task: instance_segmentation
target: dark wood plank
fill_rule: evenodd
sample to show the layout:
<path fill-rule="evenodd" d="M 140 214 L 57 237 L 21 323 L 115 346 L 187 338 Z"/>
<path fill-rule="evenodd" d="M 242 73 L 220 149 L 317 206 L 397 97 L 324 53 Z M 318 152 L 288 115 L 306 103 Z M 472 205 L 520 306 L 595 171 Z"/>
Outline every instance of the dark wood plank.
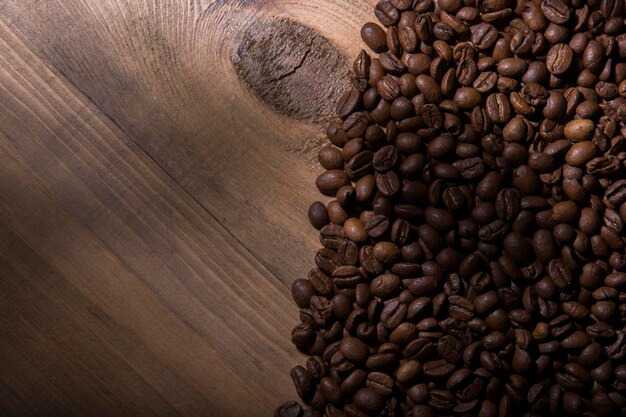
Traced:
<path fill-rule="evenodd" d="M 286 284 L 307 273 L 312 252 L 318 245 L 316 234 L 307 223 L 305 213 L 309 204 L 319 197 L 313 184 L 318 168 L 311 168 L 317 150 L 324 139 L 322 121 L 329 118 L 327 111 L 347 86 L 347 72 L 352 58 L 360 51 L 359 30 L 363 22 L 374 18 L 372 11 L 375 0 L 247 1 L 161 1 L 7 0 L 0 7 L 0 15 L 11 25 L 21 32 L 48 63 L 57 68 L 108 115 L 144 150 L 198 201 L 271 271 Z M 294 100 L 267 97 L 264 102 L 238 76 L 247 70 L 256 88 L 282 78 L 270 91 L 298 98 Z M 329 57 L 344 63 L 326 67 Z M 313 116 L 306 110 L 311 106 L 320 112 Z"/>
<path fill-rule="evenodd" d="M 289 367 L 299 359 L 289 342 L 289 332 L 296 319 L 286 286 L 241 245 L 223 226 L 167 175 L 83 95 L 47 66 L 7 24 L 0 24 L 0 258 L 0 415 L 195 415 L 222 416 L 265 415 L 279 401 L 295 395 L 289 380 Z"/>

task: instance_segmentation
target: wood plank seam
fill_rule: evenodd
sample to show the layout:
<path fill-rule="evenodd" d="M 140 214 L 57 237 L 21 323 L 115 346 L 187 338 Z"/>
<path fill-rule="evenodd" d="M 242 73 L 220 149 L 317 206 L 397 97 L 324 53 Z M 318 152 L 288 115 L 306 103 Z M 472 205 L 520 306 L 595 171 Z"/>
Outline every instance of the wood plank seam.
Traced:
<path fill-rule="evenodd" d="M 84 91 L 77 86 L 66 74 L 57 67 L 53 65 L 34 50 L 34 45 L 18 30 L 11 29 L 13 33 L 17 36 L 25 47 L 28 47 L 29 52 L 36 56 L 52 73 L 57 75 L 83 97 L 120 131 L 125 137 L 129 138 L 142 154 L 154 163 L 174 184 L 197 204 L 199 208 L 207 214 L 222 227 L 223 230 L 228 234 L 245 249 L 247 253 L 263 266 L 267 272 L 273 276 L 276 281 L 280 283 L 283 287 L 288 288 L 288 284 L 284 283 L 266 262 L 255 254 L 248 246 L 226 227 L 215 214 L 193 194 L 163 166 L 158 161 L 135 137 L 118 123 L 113 116 L 98 106 L 94 100 Z M 9 27 L 4 18 L 0 15 L 0 19 L 7 28 Z"/>
<path fill-rule="evenodd" d="M 84 94 L 76 94 L 83 98 L 85 102 L 86 102 L 97 110 L 98 114 L 100 114 L 104 120 L 108 118 L 106 114 L 103 115 L 99 108 L 94 104 L 92 100 L 86 99 Z M 102 237 L 98 236 L 99 241 L 107 246 L 116 257 L 119 261 L 120 257 L 120 253 L 110 246 L 107 242 L 103 241 Z M 194 204 L 187 203 L 192 210 L 197 213 L 199 217 L 205 217 L 198 213 L 203 213 L 207 210 L 202 210 L 202 207 L 197 206 L 194 208 Z M 215 221 L 215 223 L 220 225 L 220 230 L 225 234 L 232 235 L 228 230 L 224 229 L 223 225 L 219 222 Z M 73 84 L 67 80 L 59 77 L 57 72 L 57 76 L 65 85 L 66 83 L 69 89 Z M 271 276 L 275 280 L 277 280 L 274 274 L 269 273 L 269 271 L 261 265 L 260 265 L 264 270 L 264 272 Z M 77 220 L 83 225 L 91 230 L 88 224 L 84 223 L 79 217 Z M 252 258 L 256 258 L 250 251 L 246 251 L 246 255 Z M 146 160 L 150 159 L 154 160 L 144 152 L 142 155 L 144 156 Z M 54 73 L 54 69 L 51 69 L 48 64 L 43 62 L 50 71 Z M 16 142 L 19 140 L 14 137 L 13 141 Z M 163 168 L 159 167 L 158 166 L 159 170 L 155 169 L 155 171 L 159 171 Z M 181 191 L 182 194 L 189 194 L 181 190 Z M 111 121 L 112 124 L 115 125 L 115 121 Z M 173 185 L 172 185 L 172 187 L 181 189 Z M 14 158 L 15 158 L 15 155 L 10 155 Z M 51 190 L 47 187 L 44 187 L 48 190 Z M 138 151 L 135 153 L 140 154 L 140 152 Z M 135 147 L 140 148 L 136 145 L 135 143 Z M 120 136 L 124 136 L 121 133 Z M 172 184 L 177 182 L 174 181 Z M 3 147 L 5 150 L 7 149 Z M 135 151 L 135 149 L 132 150 Z M 65 78 L 67 77 L 62 77 Z M 51 104 L 53 103 L 48 103 Z M 193 200 L 193 195 L 192 198 Z"/>
<path fill-rule="evenodd" d="M 119 258 L 121 262 L 125 262 L 125 260 L 121 258 L 121 254 L 118 252 L 113 249 L 115 248 L 110 247 L 109 244 L 100 237 L 99 237 L 103 244 L 104 244 Z M 76 218 L 76 220 L 80 222 L 82 224 L 87 228 L 91 230 L 91 227 L 87 224 L 84 223 L 81 218 Z M 271 274 L 271 271 L 265 270 L 265 272 L 268 272 L 274 279 L 280 283 L 280 280 L 277 279 L 275 275 Z M 222 232 L 226 232 L 228 235 L 232 235 L 229 231 L 225 229 L 224 229 L 222 225 L 221 228 Z M 247 252 L 247 254 L 253 256 L 251 257 L 255 258 L 254 255 Z M 150 159 L 153 159 L 148 156 L 146 156 Z M 138 272 L 134 270 L 133 272 L 137 273 Z M 97 110 L 97 106 L 93 106 L 96 108 Z M 97 231 L 95 235 L 98 235 Z"/>

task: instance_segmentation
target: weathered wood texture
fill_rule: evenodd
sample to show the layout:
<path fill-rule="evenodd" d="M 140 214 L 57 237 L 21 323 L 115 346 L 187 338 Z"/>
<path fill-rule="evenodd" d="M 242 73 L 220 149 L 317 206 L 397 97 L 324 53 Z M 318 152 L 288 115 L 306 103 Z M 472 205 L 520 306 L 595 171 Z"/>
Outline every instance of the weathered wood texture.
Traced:
<path fill-rule="evenodd" d="M 271 415 L 273 406 L 294 395 L 288 369 L 302 359 L 289 342 L 290 329 L 298 320 L 288 292 L 289 283 L 309 270 L 318 235 L 306 222 L 306 206 L 316 198 L 314 156 L 323 138 L 322 127 L 344 85 L 350 61 L 359 51 L 359 24 L 372 18 L 373 0 L 273 0 L 5 0 L 0 3 L 0 376 L 0 415 L 38 415 L 123 416 L 134 415 L 249 416 Z"/>

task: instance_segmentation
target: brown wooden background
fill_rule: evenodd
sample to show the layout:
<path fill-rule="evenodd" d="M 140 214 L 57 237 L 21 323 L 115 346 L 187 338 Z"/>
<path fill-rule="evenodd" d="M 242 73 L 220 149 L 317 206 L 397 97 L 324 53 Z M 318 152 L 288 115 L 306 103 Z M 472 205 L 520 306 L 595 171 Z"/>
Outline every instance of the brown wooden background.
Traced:
<path fill-rule="evenodd" d="M 314 155 L 323 139 L 322 127 L 333 101 L 343 91 L 349 64 L 361 48 L 358 35 L 361 23 L 373 19 L 371 0 L 4 0 L 0 1 L 0 415 L 97 416 L 161 415 L 212 416 L 270 416 L 278 403 L 295 396 L 289 377 L 289 368 L 303 359 L 288 341 L 298 313 L 289 296 L 289 284 L 309 270 L 318 235 L 306 222 L 306 209 L 316 196 Z"/>

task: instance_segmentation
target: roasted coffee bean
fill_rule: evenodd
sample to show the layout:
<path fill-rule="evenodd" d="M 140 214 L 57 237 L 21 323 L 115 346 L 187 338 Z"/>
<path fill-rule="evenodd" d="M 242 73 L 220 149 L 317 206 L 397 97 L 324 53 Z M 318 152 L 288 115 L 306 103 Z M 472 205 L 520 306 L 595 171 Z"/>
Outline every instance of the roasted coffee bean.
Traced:
<path fill-rule="evenodd" d="M 399 179 L 397 175 L 394 171 L 389 171 L 385 173 L 376 173 L 375 177 L 377 189 L 382 195 L 386 197 L 390 197 L 394 195 L 400 191 L 401 184 Z"/>
<path fill-rule="evenodd" d="M 392 145 L 388 145 L 381 148 L 374 154 L 373 161 L 373 166 L 376 171 L 381 172 L 385 172 L 393 168 L 399 163 L 400 157 L 398 150 Z"/>
<path fill-rule="evenodd" d="M 565 125 L 564 131 L 566 138 L 572 142 L 578 142 L 591 140 L 593 136 L 595 125 L 592 120 L 584 119 L 577 119 L 569 122 Z"/>
<path fill-rule="evenodd" d="M 399 21 L 400 15 L 399 11 L 391 4 L 387 1 L 383 0 L 378 3 L 375 8 L 374 12 L 379 21 L 384 25 L 388 27 L 395 24 Z"/>
<path fill-rule="evenodd" d="M 384 274 L 380 275 L 373 280 L 370 285 L 370 291 L 372 295 L 383 298 L 384 299 L 388 298 L 394 294 L 399 290 L 401 283 L 401 279 L 397 275 L 393 274 Z"/>
<path fill-rule="evenodd" d="M 401 256 L 401 252 L 399 248 L 392 242 L 386 241 L 375 243 L 372 252 L 373 256 L 380 262 L 384 264 L 392 264 L 396 263 L 400 260 Z"/>
<path fill-rule="evenodd" d="M 368 388 L 377 393 L 383 396 L 388 396 L 392 391 L 394 387 L 394 382 L 392 378 L 388 375 L 384 373 L 380 372 L 372 372 L 367 375 L 366 384 Z"/>
<path fill-rule="evenodd" d="M 350 218 L 345 221 L 343 226 L 344 230 L 344 235 L 349 239 L 354 242 L 358 243 L 363 242 L 367 239 L 368 231 L 363 223 L 360 219 L 354 218 Z"/>
<path fill-rule="evenodd" d="M 608 187 L 605 193 L 604 199 L 615 207 L 620 206 L 626 199 L 626 180 L 618 180 Z"/>
<path fill-rule="evenodd" d="M 498 80 L 498 75 L 494 72 L 490 71 L 486 71 L 479 74 L 473 81 L 472 86 L 479 92 L 483 94 L 489 92 L 496 87 Z"/>
<path fill-rule="evenodd" d="M 541 10 L 544 16 L 552 22 L 558 24 L 564 24 L 568 22 L 570 18 L 571 13 L 566 3 L 561 0 L 544 0 L 541 4 Z"/>
<path fill-rule="evenodd" d="M 516 79 L 520 79 L 526 72 L 528 68 L 528 64 L 525 60 L 518 58 L 504 58 L 498 62 L 497 67 L 497 71 L 500 76 Z"/>
<path fill-rule="evenodd" d="M 325 205 L 318 201 L 311 204 L 308 211 L 308 217 L 311 224 L 314 227 L 319 230 L 330 222 L 327 209 Z"/>
<path fill-rule="evenodd" d="M 319 176 L 316 181 L 316 185 L 321 192 L 326 195 L 336 195 L 337 190 L 348 183 L 348 179 L 346 175 L 343 170 L 332 169 L 334 170 L 329 170 Z"/>
<path fill-rule="evenodd" d="M 368 354 L 368 350 L 367 346 L 364 342 L 357 338 L 353 337 L 343 339 L 339 347 L 342 354 L 349 360 L 357 363 L 364 362 L 367 358 Z"/>
<path fill-rule="evenodd" d="M 433 103 L 438 104 L 442 100 L 443 96 L 442 92 L 440 87 L 434 79 L 428 75 L 420 74 L 415 79 L 415 83 L 417 87 L 426 101 L 426 103 Z"/>
<path fill-rule="evenodd" d="M 521 201 L 522 197 L 519 191 L 515 189 L 503 189 L 497 194 L 495 206 L 496 208 L 496 212 L 499 218 L 505 221 L 511 221 L 518 217 L 521 210 Z"/>
<path fill-rule="evenodd" d="M 589 141 L 576 142 L 571 148 L 570 148 L 565 157 L 565 161 L 570 165 L 575 166 L 584 166 L 588 162 L 592 160 L 596 154 L 598 150 L 597 146 L 593 142 Z"/>
<path fill-rule="evenodd" d="M 485 106 L 488 116 L 493 123 L 498 124 L 503 124 L 507 123 L 510 119 L 511 115 L 511 110 L 509 102 L 505 94 L 500 93 L 496 93 L 487 97 Z"/>
<path fill-rule="evenodd" d="M 489 49 L 494 46 L 498 38 L 497 28 L 488 23 L 481 23 L 471 27 L 471 39 L 474 46 L 479 50 L 485 50 Z"/>
<path fill-rule="evenodd" d="M 389 220 L 386 216 L 382 215 L 375 215 L 369 219 L 365 225 L 365 229 L 368 236 L 376 238 L 381 236 L 388 230 L 389 226 Z M 345 223 L 344 228 L 345 230 Z"/>
<path fill-rule="evenodd" d="M 374 23 L 371 22 L 364 25 L 361 30 L 361 37 L 371 50 L 375 52 L 380 53 L 386 51 L 387 49 L 386 37 L 385 32 L 381 27 Z"/>
<path fill-rule="evenodd" d="M 315 295 L 315 289 L 309 280 L 302 279 L 298 279 L 293 282 L 291 287 L 291 291 L 292 297 L 298 306 L 302 308 L 307 307 L 312 296 Z"/>
<path fill-rule="evenodd" d="M 361 281 L 362 277 L 358 267 L 350 265 L 338 266 L 340 267 L 335 268 L 332 274 L 333 283 L 339 287 L 354 287 L 357 283 Z"/>
<path fill-rule="evenodd" d="M 467 180 L 474 180 L 481 177 L 485 170 L 485 166 L 484 161 L 478 157 L 474 157 L 470 158 L 463 159 L 456 161 L 453 165 L 459 172 L 461 177 Z"/>
<path fill-rule="evenodd" d="M 340 97 L 336 109 L 341 122 L 331 124 L 326 133 L 333 146 L 322 146 L 317 157 L 325 172 L 316 179 L 319 191 L 335 199 L 326 204 L 317 201 L 309 207 L 309 222 L 319 230 L 323 248 L 315 253 L 316 266 L 306 279 L 295 280 L 291 288 L 302 322 L 292 331 L 292 340 L 299 350 L 316 356 L 291 372 L 298 393 L 312 410 L 303 411 L 295 402 L 282 408 L 297 415 L 361 416 L 368 415 L 476 415 L 482 417 L 513 415 L 614 415 L 625 405 L 626 368 L 619 363 L 626 355 L 626 336 L 621 325 L 626 316 L 626 257 L 623 253 L 626 216 L 626 180 L 621 179 L 626 162 L 626 63 L 623 3 L 612 0 L 544 0 L 540 1 L 480 0 L 473 4 L 459 0 L 381 0 L 374 13 L 386 30 L 371 22 L 362 27 L 362 37 L 377 57 L 362 51 L 353 64 L 352 89 Z"/>
<path fill-rule="evenodd" d="M 362 388 L 355 393 L 352 399 L 355 406 L 360 410 L 368 414 L 377 413 L 383 408 L 384 404 L 384 400 L 382 396 L 375 391 L 369 388 Z"/>
<path fill-rule="evenodd" d="M 274 417 L 300 417 L 303 415 L 303 411 L 301 405 L 294 401 L 287 401 L 277 408 L 274 414 Z"/>
<path fill-rule="evenodd" d="M 443 360 L 439 360 L 431 361 L 424 363 L 423 368 L 423 372 L 426 377 L 437 379 L 441 379 L 449 377 L 455 369 L 454 365 L 442 359 Z"/>
<path fill-rule="evenodd" d="M 441 338 L 438 343 L 437 348 L 438 354 L 449 363 L 454 364 L 458 362 L 461 358 L 464 346 L 458 339 L 450 335 L 446 335 Z"/>
<path fill-rule="evenodd" d="M 320 149 L 318 156 L 318 160 L 323 167 L 328 170 L 334 169 L 338 169 L 342 168 L 344 163 L 340 149 L 330 146 L 325 146 Z"/>
<path fill-rule="evenodd" d="M 311 377 L 307 369 L 301 366 L 297 366 L 291 369 L 291 377 L 293 381 L 296 391 L 301 398 L 306 401 L 307 397 L 309 399 L 312 392 L 315 387 L 312 382 Z"/>
<path fill-rule="evenodd" d="M 384 268 L 383 264 L 375 257 L 374 252 L 372 246 L 363 246 L 359 252 L 359 261 L 362 267 L 368 274 L 373 275 L 379 274 L 383 272 Z"/>
<path fill-rule="evenodd" d="M 341 243 L 345 240 L 345 236 L 342 227 L 335 224 L 330 224 L 323 227 L 320 231 L 320 241 L 325 248 L 333 249 L 337 249 Z"/>
<path fill-rule="evenodd" d="M 590 40 L 584 50 L 582 56 L 582 63 L 585 68 L 593 73 L 597 73 L 601 68 L 603 64 L 606 51 L 604 45 L 600 42 L 596 40 Z"/>
<path fill-rule="evenodd" d="M 567 44 L 559 43 L 551 48 L 548 52 L 546 59 L 546 65 L 549 72 L 556 75 L 560 75 L 565 73 L 571 65 L 573 61 L 573 51 Z M 558 2 L 559 0 L 554 0 Z M 545 0 L 548 1 L 552 0 Z"/>
<path fill-rule="evenodd" d="M 462 110 L 471 110 L 481 104 L 482 98 L 480 92 L 474 88 L 470 87 L 460 87 L 455 93 L 453 101 Z"/>

